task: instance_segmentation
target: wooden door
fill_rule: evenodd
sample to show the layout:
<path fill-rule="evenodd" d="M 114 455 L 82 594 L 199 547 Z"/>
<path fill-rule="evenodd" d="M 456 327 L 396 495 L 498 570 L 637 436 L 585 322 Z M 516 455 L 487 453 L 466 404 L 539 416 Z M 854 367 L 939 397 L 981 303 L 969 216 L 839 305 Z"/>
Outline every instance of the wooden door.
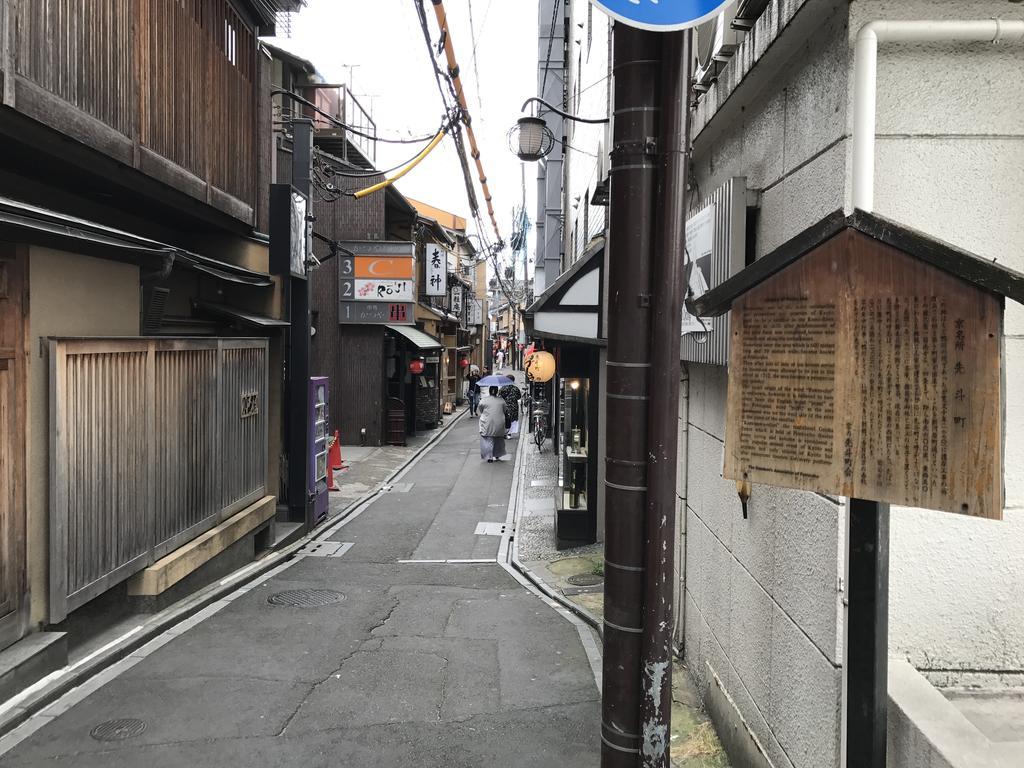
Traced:
<path fill-rule="evenodd" d="M 0 246 L 0 649 L 13 644 L 23 635 L 26 624 L 25 617 L 25 408 L 26 404 L 25 387 L 25 261 L 13 248 Z"/>

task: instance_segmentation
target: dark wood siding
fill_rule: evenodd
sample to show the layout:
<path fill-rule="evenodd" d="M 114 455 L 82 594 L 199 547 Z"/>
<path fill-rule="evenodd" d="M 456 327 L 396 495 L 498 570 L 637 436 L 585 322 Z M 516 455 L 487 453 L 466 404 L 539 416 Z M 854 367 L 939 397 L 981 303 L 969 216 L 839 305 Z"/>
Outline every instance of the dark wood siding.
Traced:
<path fill-rule="evenodd" d="M 35 0 L 16 4 L 14 61 L 5 64 L 16 72 L 14 108 L 44 124 L 243 220 L 253 224 L 257 182 L 257 45 L 254 30 L 228 0 Z"/>
<path fill-rule="evenodd" d="M 330 376 L 332 428 L 339 429 L 344 444 L 359 444 L 361 429 L 365 428 L 367 444 L 380 445 L 383 438 L 383 417 L 385 390 L 385 330 L 383 326 L 338 325 L 338 285 L 337 260 L 330 259 L 314 272 L 312 308 L 315 314 L 317 332 L 312 341 L 312 374 Z M 314 201 L 315 231 L 333 240 L 383 239 L 385 231 L 384 194 L 379 193 L 358 201 L 343 197 L 334 202 Z M 355 179 L 335 176 L 334 183 L 342 189 L 353 190 L 377 182 L 381 177 Z M 329 255 L 329 248 L 318 240 L 313 248 L 321 259 Z"/>

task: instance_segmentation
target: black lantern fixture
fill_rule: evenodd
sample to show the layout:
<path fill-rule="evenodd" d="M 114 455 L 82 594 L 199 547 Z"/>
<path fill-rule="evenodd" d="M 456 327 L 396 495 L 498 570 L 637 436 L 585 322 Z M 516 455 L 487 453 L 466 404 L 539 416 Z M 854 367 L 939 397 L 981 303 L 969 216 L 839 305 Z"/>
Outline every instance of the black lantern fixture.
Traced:
<path fill-rule="evenodd" d="M 509 149 L 523 161 L 536 161 L 548 155 L 554 147 L 555 136 L 542 117 L 531 116 L 519 118 L 516 126 L 509 131 Z M 536 102 L 566 119 L 591 124 L 603 124 L 609 122 L 607 118 L 593 119 L 583 118 L 569 114 L 553 106 L 539 97 L 531 97 L 523 103 L 521 111 L 525 111 L 530 102 Z"/>

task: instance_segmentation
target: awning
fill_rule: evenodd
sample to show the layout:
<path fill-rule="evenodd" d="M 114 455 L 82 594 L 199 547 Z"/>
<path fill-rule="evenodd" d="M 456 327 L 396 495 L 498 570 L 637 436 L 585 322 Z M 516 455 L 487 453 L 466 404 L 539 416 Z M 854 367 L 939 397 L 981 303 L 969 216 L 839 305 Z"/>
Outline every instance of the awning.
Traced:
<path fill-rule="evenodd" d="M 526 310 L 526 322 L 531 335 L 560 341 L 593 345 L 603 345 L 605 341 L 601 326 L 601 311 L 604 298 L 603 291 L 604 239 L 599 239 L 539 297 Z"/>
<path fill-rule="evenodd" d="M 403 337 L 419 349 L 425 351 L 442 349 L 443 345 L 440 340 L 412 326 L 394 325 L 388 325 L 387 328 L 393 332 Z"/>
<path fill-rule="evenodd" d="M 196 301 L 193 306 L 200 311 L 237 321 L 247 325 L 259 328 L 286 327 L 290 325 L 289 321 L 272 318 L 253 313 L 223 304 L 201 301 Z"/>
<path fill-rule="evenodd" d="M 12 230 L 21 233 L 31 233 L 35 239 L 45 244 L 72 248 L 102 258 L 126 259 L 134 255 L 136 264 L 141 256 L 150 259 L 145 265 L 154 268 L 163 266 L 167 261 L 227 281 L 258 287 L 267 287 L 273 284 L 269 275 L 240 267 L 163 243 L 84 219 L 35 206 L 5 197 L 0 197 L 0 230 Z"/>

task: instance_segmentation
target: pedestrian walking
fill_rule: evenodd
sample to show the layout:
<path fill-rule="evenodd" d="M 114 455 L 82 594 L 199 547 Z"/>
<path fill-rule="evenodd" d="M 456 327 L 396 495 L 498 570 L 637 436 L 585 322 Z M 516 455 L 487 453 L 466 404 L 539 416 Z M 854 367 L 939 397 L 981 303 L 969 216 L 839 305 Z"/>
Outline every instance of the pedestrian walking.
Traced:
<path fill-rule="evenodd" d="M 492 386 L 488 389 L 489 394 L 481 399 L 478 407 L 479 413 L 479 426 L 481 459 L 485 460 L 490 463 L 500 460 L 505 454 L 505 401 L 498 397 L 498 386 Z"/>
<path fill-rule="evenodd" d="M 508 383 L 499 388 L 498 395 L 505 403 L 505 412 L 507 432 L 505 437 L 511 437 L 512 434 L 518 432 L 517 424 L 519 416 L 522 393 L 516 383 L 515 375 L 505 375 Z"/>
<path fill-rule="evenodd" d="M 480 388 L 477 382 L 482 378 L 478 367 L 473 365 L 467 378 L 468 384 L 467 394 L 471 417 L 476 417 L 481 394 Z"/>
<path fill-rule="evenodd" d="M 503 350 L 499 349 L 496 354 L 496 364 L 495 371 L 502 369 L 504 365 L 505 354 Z"/>

